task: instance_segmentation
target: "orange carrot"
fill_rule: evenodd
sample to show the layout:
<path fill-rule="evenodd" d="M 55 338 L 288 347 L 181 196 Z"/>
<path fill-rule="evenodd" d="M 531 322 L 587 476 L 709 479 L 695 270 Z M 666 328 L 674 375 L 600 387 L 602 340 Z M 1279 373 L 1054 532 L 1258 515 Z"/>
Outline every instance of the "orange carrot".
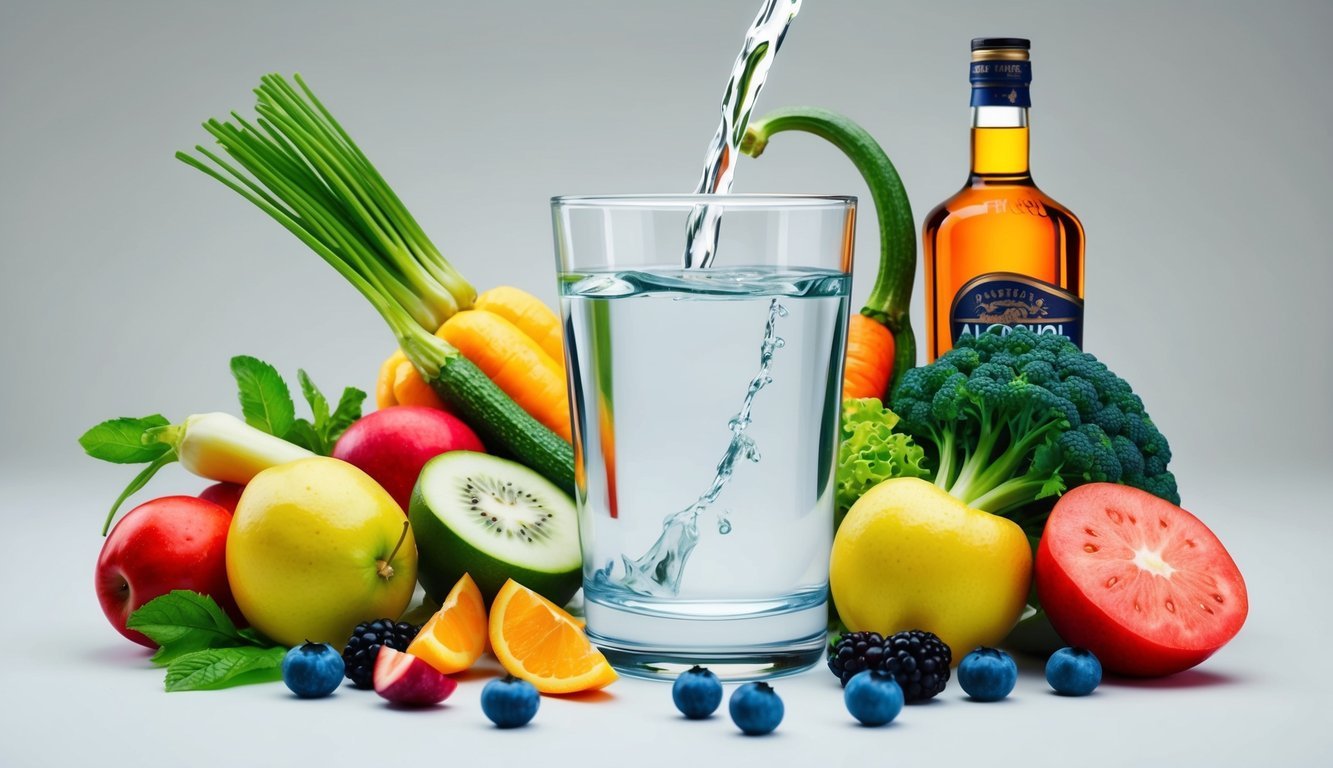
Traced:
<path fill-rule="evenodd" d="M 474 309 L 490 312 L 506 319 L 539 345 L 551 358 L 563 364 L 563 335 L 559 317 L 541 301 L 534 296 L 520 289 L 510 286 L 497 286 L 479 295 L 474 305 Z"/>
<path fill-rule="evenodd" d="M 487 311 L 469 310 L 454 314 L 436 334 L 456 348 L 528 414 L 566 440 L 572 440 L 567 391 L 563 366 L 546 353 L 540 345 L 507 319 Z"/>
<path fill-rule="evenodd" d="M 447 410 L 446 406 L 423 379 L 401 350 L 396 350 L 381 366 L 376 386 L 376 395 L 377 407 L 381 409 L 399 405 L 421 406 Z"/>
<path fill-rule="evenodd" d="M 885 398 L 894 365 L 895 345 L 894 335 L 887 327 L 858 312 L 850 317 L 843 384 L 843 398 Z"/>

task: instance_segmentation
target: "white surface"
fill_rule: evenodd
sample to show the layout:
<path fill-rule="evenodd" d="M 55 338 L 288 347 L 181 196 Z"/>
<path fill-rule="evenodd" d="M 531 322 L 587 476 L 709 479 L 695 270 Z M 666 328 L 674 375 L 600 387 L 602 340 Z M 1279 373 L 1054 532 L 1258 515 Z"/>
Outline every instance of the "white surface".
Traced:
<path fill-rule="evenodd" d="M 0 642 L 0 766 L 61 766 L 412 765 L 421 762 L 449 766 L 538 764 L 646 766 L 723 765 L 1004 765 L 1328 765 L 1333 753 L 1329 727 L 1327 644 L 1331 628 L 1326 588 L 1333 570 L 1324 550 L 1333 533 L 1316 488 L 1238 480 L 1203 483 L 1188 497 L 1227 545 L 1247 578 L 1251 603 L 1249 622 L 1235 641 L 1199 668 L 1170 679 L 1147 682 L 1107 681 L 1091 698 L 1067 699 L 1050 694 L 1037 663 L 1021 659 L 1023 672 L 1012 698 L 1000 704 L 973 704 L 953 680 L 935 704 L 907 707 L 895 723 L 883 729 L 861 729 L 847 717 L 836 680 L 822 668 L 774 683 L 788 711 L 775 735 L 757 739 L 740 736 L 723 711 L 708 722 L 689 722 L 675 713 L 667 685 L 626 679 L 586 699 L 544 699 L 533 725 L 520 731 L 496 731 L 478 707 L 484 676 L 469 676 L 443 708 L 415 712 L 390 710 L 373 693 L 344 688 L 328 700 L 298 701 L 279 683 L 207 692 L 166 694 L 144 651 L 122 639 L 104 621 L 93 594 L 92 571 L 100 541 L 96 529 L 112 488 L 61 487 L 59 478 L 28 477 L 1 482 L 0 518 L 9 521 L 0 567 L 7 593 Z M 168 476 L 160 490 L 198 485 L 179 473 Z"/>

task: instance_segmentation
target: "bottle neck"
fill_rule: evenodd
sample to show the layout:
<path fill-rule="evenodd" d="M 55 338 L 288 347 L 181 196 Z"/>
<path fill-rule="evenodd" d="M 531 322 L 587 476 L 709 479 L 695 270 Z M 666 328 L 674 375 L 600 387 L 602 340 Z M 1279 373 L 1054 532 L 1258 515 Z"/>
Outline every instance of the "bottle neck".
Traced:
<path fill-rule="evenodd" d="M 1004 106 L 973 106 L 972 111 L 971 154 L 971 180 L 977 181 L 984 177 L 997 177 L 1030 179 L 1028 109 L 1024 107 Z"/>

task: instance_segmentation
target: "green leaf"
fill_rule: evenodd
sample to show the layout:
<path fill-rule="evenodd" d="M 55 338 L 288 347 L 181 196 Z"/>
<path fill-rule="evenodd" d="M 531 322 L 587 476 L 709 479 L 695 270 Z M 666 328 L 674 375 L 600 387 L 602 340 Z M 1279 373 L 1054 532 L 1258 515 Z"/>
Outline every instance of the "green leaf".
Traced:
<path fill-rule="evenodd" d="M 900 418 L 874 398 L 843 400 L 841 435 L 836 473 L 835 494 L 836 522 L 840 524 L 842 517 L 860 496 L 883 480 L 898 477 L 929 477 L 924 450 L 913 441 L 909 435 L 893 430 Z"/>
<path fill-rule="evenodd" d="M 273 366 L 250 356 L 237 356 L 232 358 L 230 367 L 238 387 L 238 394 L 244 419 L 250 425 L 282 439 L 293 424 L 295 416 L 294 404 L 288 386 Z"/>
<path fill-rule="evenodd" d="M 108 462 L 127 464 L 150 462 L 169 450 L 169 446 L 158 443 L 145 444 L 143 438 L 147 429 L 169 425 L 169 421 L 159 413 L 140 418 L 124 417 L 105 421 L 91 428 L 78 439 L 88 456 Z"/>
<path fill-rule="evenodd" d="M 281 678 L 280 666 L 287 650 L 280 647 L 263 648 L 247 647 L 215 648 L 188 653 L 173 660 L 168 667 L 165 678 L 165 688 L 167 692 L 214 689 L 234 685 L 277 680 Z"/>
<path fill-rule="evenodd" d="M 167 664 L 182 656 L 206 649 L 249 644 L 248 639 L 241 635 L 233 623 L 211 597 L 186 590 L 175 590 L 150 601 L 132 613 L 126 624 L 128 628 L 141 632 L 160 646 L 152 660 L 158 664 Z"/>
<path fill-rule="evenodd" d="M 318 433 L 315 427 L 307 419 L 297 419 L 292 425 L 283 439 L 319 455 L 327 455 L 329 446 Z"/>
<path fill-rule="evenodd" d="M 298 379 L 304 396 L 311 409 L 314 429 L 322 435 L 326 435 L 325 431 L 330 418 L 330 413 L 328 401 L 303 369 L 298 369 Z"/>
<path fill-rule="evenodd" d="M 271 647 L 276 644 L 266 638 L 257 631 L 250 627 L 239 630 L 238 635 L 251 644 L 262 647 Z"/>
<path fill-rule="evenodd" d="M 106 536 L 119 509 L 128 498 L 143 488 L 161 468 L 176 461 L 178 457 L 174 449 L 168 447 L 167 451 L 154 460 L 137 475 L 133 479 L 114 502 L 105 520 L 101 535 Z"/>
<path fill-rule="evenodd" d="M 326 437 L 330 445 L 335 442 L 347 428 L 361 417 L 362 405 L 367 396 L 365 392 L 353 387 L 347 387 L 343 391 L 336 408 L 330 418 Z"/>

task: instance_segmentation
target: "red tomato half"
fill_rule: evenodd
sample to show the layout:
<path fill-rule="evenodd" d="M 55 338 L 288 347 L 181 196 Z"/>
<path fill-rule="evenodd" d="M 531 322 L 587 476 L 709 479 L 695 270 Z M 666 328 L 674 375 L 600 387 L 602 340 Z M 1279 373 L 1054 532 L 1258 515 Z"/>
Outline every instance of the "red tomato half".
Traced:
<path fill-rule="evenodd" d="M 1064 495 L 1051 512 L 1040 542 L 1035 564 L 1037 594 L 1055 629 L 1066 642 L 1095 652 L 1107 672 L 1131 676 L 1163 676 L 1191 668 L 1210 656 L 1237 634 L 1247 617 L 1248 601 L 1244 580 L 1231 557 L 1216 536 L 1191 513 L 1146 492 L 1117 484 L 1095 483 L 1078 487 Z"/>

